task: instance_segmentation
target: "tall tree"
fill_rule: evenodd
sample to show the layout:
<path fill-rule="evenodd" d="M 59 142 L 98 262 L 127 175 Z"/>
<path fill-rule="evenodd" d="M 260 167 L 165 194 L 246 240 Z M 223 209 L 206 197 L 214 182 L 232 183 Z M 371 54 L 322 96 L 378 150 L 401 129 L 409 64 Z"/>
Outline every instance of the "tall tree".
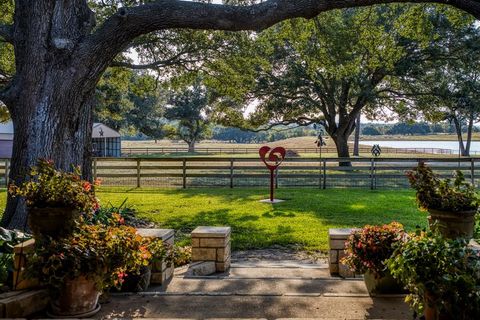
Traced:
<path fill-rule="evenodd" d="M 369 5 L 390 0 L 348 0 L 340 1 L 318 0 L 308 1 L 270 0 L 249 6 L 235 6 L 172 0 L 161 0 L 153 2 L 136 0 L 118 1 L 119 6 L 110 12 L 97 10 L 95 3 L 86 0 L 44 1 L 14 0 L 14 21 L 0 21 L 0 40 L 12 46 L 15 54 L 15 73 L 0 90 L 0 100 L 7 106 L 14 124 L 15 133 L 10 178 L 19 183 L 23 181 L 28 167 L 35 164 L 40 157 L 53 159 L 59 167 L 68 170 L 74 165 L 83 165 L 84 176 L 91 176 L 90 155 L 90 143 L 94 92 L 96 84 L 107 67 L 140 36 L 154 31 L 178 28 L 230 30 L 260 30 L 286 19 L 296 17 L 312 18 L 321 12 L 337 8 Z M 26 219 L 25 203 L 17 198 L 9 198 L 2 222 L 4 226 L 24 228 Z M 480 18 L 480 3 L 474 0 L 451 1 L 441 0 L 437 2 L 452 4 Z M 11 1 L 1 1 L 1 12 L 12 9 Z"/>
<path fill-rule="evenodd" d="M 480 68 L 478 64 L 480 57 L 480 29 L 475 20 L 465 15 L 457 15 L 449 17 L 453 12 L 448 11 L 428 16 L 431 31 L 422 36 L 435 41 L 424 41 L 424 61 L 404 77 L 394 80 L 398 89 L 390 93 L 398 99 L 390 100 L 395 102 L 393 109 L 397 111 L 402 119 L 417 119 L 421 114 L 426 120 L 437 122 L 446 120 L 454 125 L 459 145 L 460 155 L 469 156 L 474 123 L 480 121 Z M 466 138 L 462 135 L 466 130 Z"/>
<path fill-rule="evenodd" d="M 195 144 L 200 140 L 208 138 L 211 134 L 210 125 L 207 116 L 209 111 L 207 90 L 198 81 L 194 85 L 183 90 L 172 94 L 169 100 L 170 107 L 166 107 L 165 116 L 168 120 L 176 120 L 177 124 L 176 128 L 171 135 L 184 141 L 188 144 L 188 152 L 192 153 L 195 152 Z"/>
<path fill-rule="evenodd" d="M 395 25 L 401 11 L 381 6 L 368 9 L 354 9 L 324 13 L 309 21 L 299 19 L 284 22 L 252 38 L 253 44 L 240 43 L 238 51 L 231 56 L 226 56 L 224 61 L 212 64 L 210 83 L 219 93 L 220 113 L 229 115 L 235 112 L 241 113 L 245 106 L 256 102 L 256 108 L 249 118 L 250 125 L 298 123 L 305 124 L 323 122 L 326 131 L 335 143 L 339 157 L 350 157 L 348 140 L 355 128 L 359 115 L 367 105 L 375 105 L 379 92 L 383 87 L 385 78 L 403 72 L 411 57 L 401 38 Z M 239 110 L 230 110 L 238 104 L 243 107 Z"/>

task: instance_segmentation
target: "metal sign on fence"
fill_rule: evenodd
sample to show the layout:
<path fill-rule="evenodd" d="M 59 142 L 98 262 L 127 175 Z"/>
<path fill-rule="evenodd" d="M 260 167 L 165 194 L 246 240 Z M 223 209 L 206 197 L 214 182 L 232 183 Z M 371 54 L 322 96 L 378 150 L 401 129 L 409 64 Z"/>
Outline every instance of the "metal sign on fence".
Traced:
<path fill-rule="evenodd" d="M 380 156 L 382 151 L 380 146 L 378 145 L 380 144 L 375 144 L 372 146 L 371 153 L 374 157 L 378 157 Z"/>
<path fill-rule="evenodd" d="M 259 154 L 261 159 L 266 166 L 270 171 L 270 199 L 261 200 L 261 202 L 276 203 L 284 201 L 285 200 L 275 199 L 274 196 L 274 178 L 275 172 L 279 166 L 285 158 L 286 152 L 285 148 L 281 147 L 276 147 L 272 149 L 268 146 L 264 146 L 259 149 Z"/>

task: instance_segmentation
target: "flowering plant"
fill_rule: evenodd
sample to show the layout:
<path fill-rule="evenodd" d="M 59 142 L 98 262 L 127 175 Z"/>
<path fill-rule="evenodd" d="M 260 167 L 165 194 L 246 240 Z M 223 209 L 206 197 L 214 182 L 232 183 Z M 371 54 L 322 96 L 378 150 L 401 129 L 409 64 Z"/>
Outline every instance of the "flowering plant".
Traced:
<path fill-rule="evenodd" d="M 28 206 L 40 208 L 49 207 L 71 207 L 85 213 L 89 213 L 98 208 L 98 201 L 96 197 L 91 183 L 81 179 L 80 171 L 80 167 L 75 167 L 73 172 L 64 172 L 55 168 L 53 161 L 49 160 L 40 159 L 37 166 L 32 167 L 27 177 L 26 182 L 18 186 L 13 183 L 9 185 L 9 193 L 13 196 L 20 196 L 25 197 Z"/>
<path fill-rule="evenodd" d="M 84 276 L 95 281 L 99 291 L 113 286 L 120 288 L 126 277 L 132 274 L 138 274 L 141 267 L 149 265 L 153 258 L 162 258 L 166 253 L 161 240 L 145 238 L 137 234 L 135 228 L 126 226 L 107 226 L 99 224 L 93 225 L 81 224 L 71 236 L 57 240 L 53 239 L 46 241 L 38 242 L 34 251 L 29 258 L 28 272 L 30 276 L 38 278 L 41 282 L 47 284 L 56 294 L 66 280 Z"/>
<path fill-rule="evenodd" d="M 396 221 L 389 224 L 381 226 L 372 226 L 368 225 L 357 231 L 352 232 L 347 241 L 345 251 L 346 255 L 341 261 L 350 267 L 353 272 L 363 273 L 368 270 L 372 271 L 376 277 L 380 277 L 384 276 L 387 268 L 385 262 L 392 254 L 401 242 L 404 241 L 406 234 L 402 225 Z"/>
<path fill-rule="evenodd" d="M 424 162 L 420 162 L 414 170 L 407 172 L 407 176 L 412 187 L 417 191 L 416 196 L 417 202 L 422 209 L 435 209 L 439 210 L 457 212 L 477 210 L 480 204 L 479 198 L 473 185 L 466 182 L 463 173 L 458 170 L 455 172 L 453 181 L 450 179 L 440 179 Z"/>

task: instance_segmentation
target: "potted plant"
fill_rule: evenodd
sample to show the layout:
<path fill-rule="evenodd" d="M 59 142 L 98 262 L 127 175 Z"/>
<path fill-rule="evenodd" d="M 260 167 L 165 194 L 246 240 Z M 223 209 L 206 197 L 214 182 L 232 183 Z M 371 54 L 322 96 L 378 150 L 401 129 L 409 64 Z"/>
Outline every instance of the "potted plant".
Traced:
<path fill-rule="evenodd" d="M 440 179 L 425 163 L 420 162 L 417 168 L 407 173 L 408 178 L 412 187 L 416 190 L 416 196 L 417 202 L 420 208 L 428 211 L 430 214 L 428 218 L 430 226 L 437 228 L 442 235 L 448 238 L 463 237 L 470 239 L 472 238 L 475 224 L 475 215 L 478 210 L 480 202 L 474 186 L 466 182 L 462 171 L 456 171 L 453 179 Z"/>
<path fill-rule="evenodd" d="M 28 272 L 31 277 L 35 277 L 48 286 L 51 293 L 51 315 L 65 317 L 84 317 L 91 316 L 99 310 L 98 298 L 103 291 L 111 287 L 121 287 L 126 278 L 138 272 L 142 266 L 148 266 L 152 257 L 164 255 L 163 247 L 160 240 L 144 238 L 138 235 L 134 227 L 95 225 L 81 224 L 70 236 L 39 242 L 33 254 L 29 258 Z"/>
<path fill-rule="evenodd" d="M 386 265 L 386 261 L 393 253 L 400 243 L 404 242 L 405 234 L 402 224 L 393 222 L 382 226 L 372 226 L 368 225 L 358 230 L 353 231 L 347 240 L 345 250 L 346 256 L 342 259 L 342 263 L 346 264 L 353 271 L 357 273 L 364 273 L 364 280 L 367 288 L 370 294 L 395 293 L 399 293 L 403 291 L 402 285 L 392 277 Z"/>
<path fill-rule="evenodd" d="M 466 245 L 466 240 L 461 238 L 453 239 L 446 239 L 437 233 L 417 231 L 415 235 L 411 236 L 407 242 L 401 244 L 387 263 L 392 275 L 403 282 L 411 293 L 406 299 L 417 312 L 424 314 L 426 320 L 449 319 L 467 320 L 480 319 L 480 258 L 479 254 Z"/>
<path fill-rule="evenodd" d="M 81 213 L 90 214 L 94 209 L 98 208 L 98 202 L 96 198 L 91 184 L 87 181 L 81 179 L 79 167 L 74 168 L 73 172 L 66 172 L 55 169 L 53 161 L 49 160 L 40 159 L 37 166 L 32 168 L 24 183 L 18 186 L 13 183 L 9 185 L 9 194 L 14 197 L 19 196 L 25 199 L 28 211 L 28 225 L 36 239 L 47 236 L 55 238 L 65 236 L 71 233 Z"/>

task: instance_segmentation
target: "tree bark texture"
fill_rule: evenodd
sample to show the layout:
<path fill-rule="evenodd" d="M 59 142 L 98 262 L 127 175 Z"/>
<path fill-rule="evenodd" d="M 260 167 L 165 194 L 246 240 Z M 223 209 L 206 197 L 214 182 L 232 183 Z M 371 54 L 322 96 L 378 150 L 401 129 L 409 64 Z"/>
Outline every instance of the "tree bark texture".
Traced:
<path fill-rule="evenodd" d="M 116 56 L 125 49 L 134 38 L 153 31 L 170 28 L 185 28 L 217 30 L 260 30 L 286 19 L 296 17 L 312 18 L 322 12 L 333 9 L 402 1 L 382 0 L 271 0 L 250 6 L 235 6 L 171 0 L 158 1 L 137 6 L 121 8 L 94 31 L 94 16 L 85 0 L 36 0 L 15 0 L 14 25 L 0 25 L 0 37 L 14 45 L 16 73 L 12 81 L 0 93 L 0 100 L 6 104 L 11 114 L 15 132 L 10 179 L 18 183 L 22 182 L 29 167 L 36 164 L 38 158 L 48 158 L 53 160 L 60 169 L 70 170 L 72 165 L 83 165 L 83 172 L 88 178 L 89 169 L 92 110 L 92 99 L 95 86 L 103 72 Z M 16 199 L 9 198 L 5 214 L 2 219 L 2 226 L 24 228 L 26 219 L 25 207 Z M 480 18 L 480 2 L 473 0 L 433 1 L 451 4 Z M 348 156 L 346 141 L 340 133 L 338 140 L 339 156 Z M 421 0 L 407 2 L 427 2 Z"/>

